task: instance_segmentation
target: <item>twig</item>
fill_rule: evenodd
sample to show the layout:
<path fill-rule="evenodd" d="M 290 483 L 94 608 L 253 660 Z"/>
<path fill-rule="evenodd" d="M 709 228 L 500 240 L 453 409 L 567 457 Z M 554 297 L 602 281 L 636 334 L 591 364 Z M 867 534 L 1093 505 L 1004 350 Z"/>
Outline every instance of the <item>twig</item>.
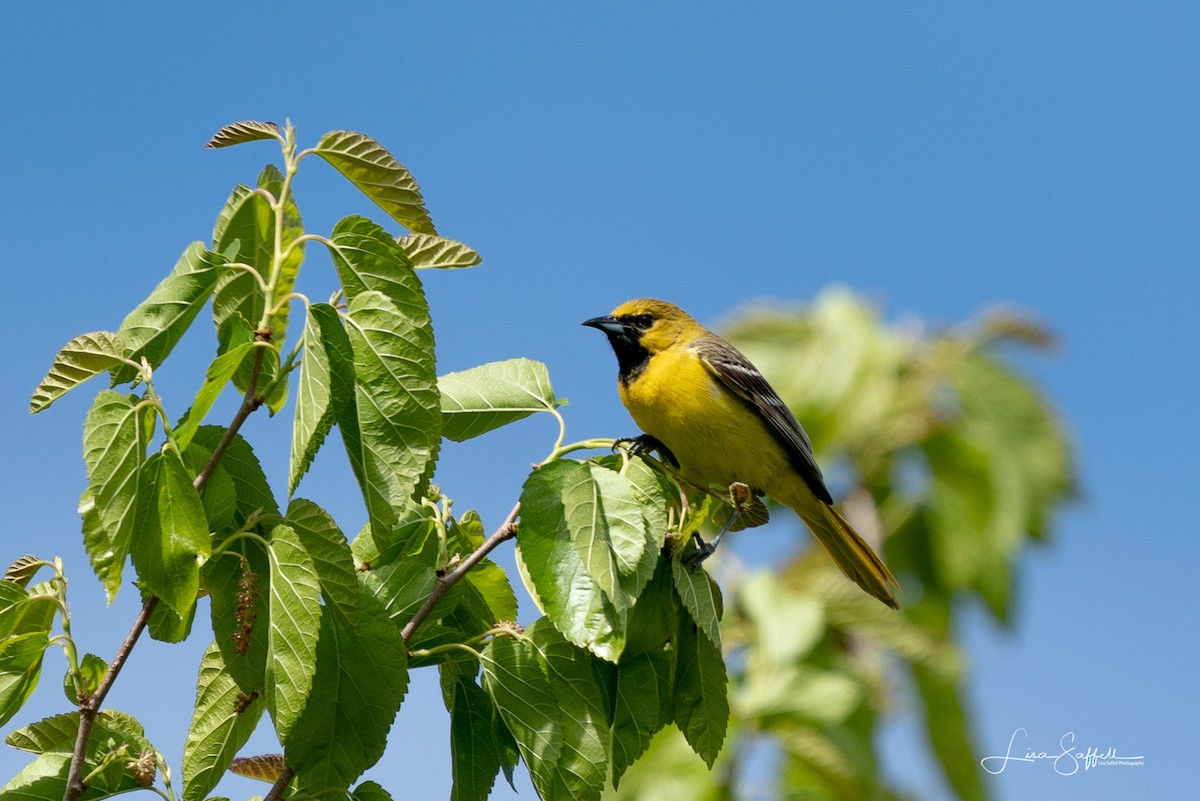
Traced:
<path fill-rule="evenodd" d="M 194 485 L 198 492 L 208 481 L 224 453 L 233 441 L 241 427 L 249 416 L 263 404 L 263 398 L 256 394 L 258 380 L 265 355 L 266 348 L 258 347 L 256 352 L 246 391 L 241 405 L 222 438 L 214 450 L 209 460 L 194 479 Z M 255 337 L 256 341 L 267 341 L 262 338 L 262 332 L 256 332 Z M 269 340 L 270 334 L 266 333 L 266 339 Z"/>
<path fill-rule="evenodd" d="M 456 583 L 472 568 L 500 544 L 516 535 L 516 520 L 520 506 L 519 502 L 513 508 L 498 529 L 475 551 L 463 560 L 453 571 L 439 576 L 429 596 L 416 613 L 403 628 L 401 634 L 407 644 L 417 629 L 448 590 Z"/>
<path fill-rule="evenodd" d="M 67 801 L 78 801 L 87 789 L 83 780 L 84 763 L 96 718 L 104 699 L 140 636 L 159 601 L 158 597 L 150 596 L 145 602 L 134 624 L 110 665 L 105 677 L 92 695 L 79 703 L 80 722 L 63 799 Z M 266 348 L 258 347 L 242 404 L 207 463 L 193 481 L 197 492 L 205 486 L 223 455 L 250 414 L 262 405 L 264 399 L 256 393 Z M 271 332 L 255 331 L 255 340 L 259 342 L 269 341 Z"/>
<path fill-rule="evenodd" d="M 282 768 L 279 776 L 267 794 L 264 796 L 263 801 L 280 801 L 284 792 L 294 777 L 294 773 L 292 769 L 285 764 Z"/>
<path fill-rule="evenodd" d="M 106 674 L 94 693 L 80 703 L 80 722 L 69 771 L 64 801 L 72 801 L 81 797 L 86 789 L 82 779 L 86 753 L 96 718 L 103 701 L 122 668 L 159 601 L 157 597 L 151 596 L 144 604 L 129 633 L 111 663 Z"/>

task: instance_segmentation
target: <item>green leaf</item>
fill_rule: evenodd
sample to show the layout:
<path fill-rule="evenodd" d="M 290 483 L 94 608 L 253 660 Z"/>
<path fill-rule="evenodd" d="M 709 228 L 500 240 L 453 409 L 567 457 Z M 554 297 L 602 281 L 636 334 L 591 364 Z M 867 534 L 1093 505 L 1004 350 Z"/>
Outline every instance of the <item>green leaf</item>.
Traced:
<path fill-rule="evenodd" d="M 315 564 L 294 530 L 289 525 L 277 525 L 272 529 L 270 541 L 271 557 L 268 645 L 265 700 L 281 742 L 287 742 L 292 729 L 301 715 L 312 684 L 316 664 L 317 640 L 320 629 L 320 584 Z"/>
<path fill-rule="evenodd" d="M 276 139 L 283 143 L 283 135 L 276 123 L 268 122 L 247 120 L 234 123 L 225 126 L 218 130 L 204 146 L 208 148 L 221 148 L 252 141 L 271 139 Z"/>
<path fill-rule="evenodd" d="M 121 584 L 121 576 L 134 531 L 138 526 L 138 511 L 149 491 L 141 474 L 149 432 L 137 408 L 138 398 L 108 390 L 99 392 L 84 422 L 84 456 L 89 486 L 81 498 L 79 509 L 84 521 L 84 543 L 94 570 L 106 591 L 108 602 L 112 602 Z"/>
<path fill-rule="evenodd" d="M 147 630 L 151 637 L 158 641 L 170 643 L 183 642 L 190 634 L 196 613 L 196 605 L 192 606 L 185 615 L 179 615 L 165 604 L 160 603 L 156 605 L 147 623 Z M 143 604 L 149 597 L 148 593 L 143 592 Z"/>
<path fill-rule="evenodd" d="M 202 573 L 203 585 L 211 597 L 211 619 L 215 640 L 220 648 L 225 668 L 245 694 L 260 694 L 264 693 L 268 645 L 270 578 L 271 570 L 267 555 L 257 539 L 239 538 L 227 547 L 225 551 L 205 564 Z"/>
<path fill-rule="evenodd" d="M 556 778 L 556 768 L 563 749 L 562 716 L 541 655 L 529 641 L 505 637 L 494 637 L 482 652 L 483 685 L 508 730 L 512 733 L 540 798 L 546 801 L 558 797 L 551 794 Z"/>
<path fill-rule="evenodd" d="M 316 671 L 307 705 L 285 744 L 285 757 L 305 786 L 334 791 L 346 787 L 383 755 L 387 736 L 408 686 L 406 650 L 403 639 L 363 580 L 359 580 L 361 620 L 357 629 L 348 626 L 340 616 L 324 611 L 317 649 Z"/>
<path fill-rule="evenodd" d="M 411 234 L 396 239 L 415 269 L 448 269 L 472 267 L 481 263 L 482 259 L 476 251 L 463 243 L 436 235 L 424 234 Z"/>
<path fill-rule="evenodd" d="M 609 725 L 604 709 L 603 695 L 597 683 L 591 656 L 566 642 L 545 617 L 533 625 L 521 640 L 505 637 L 494 638 L 484 650 L 482 661 L 485 687 L 509 730 L 514 736 L 540 798 L 546 801 L 553 799 L 599 799 L 607 766 L 607 733 Z"/>
<path fill-rule="evenodd" d="M 74 712 L 45 719 L 10 734 L 5 740 L 11 745 L 40 755 L 0 790 L 0 796 L 7 801 L 57 801 L 64 796 L 73 746 L 79 723 L 79 713 Z M 128 760 L 153 749 L 139 724 L 129 716 L 112 710 L 101 710 L 97 716 L 84 762 L 84 775 L 90 777 L 85 799 L 98 799 L 144 788 L 124 765 Z M 106 761 L 110 763 L 108 769 L 96 770 Z"/>
<path fill-rule="evenodd" d="M 218 465 L 218 471 L 224 471 L 232 481 L 236 497 L 235 522 L 239 525 L 252 515 L 280 516 L 280 511 L 260 464 L 249 443 L 237 434 L 227 448 Z M 225 434 L 227 430 L 221 426 L 206 425 L 198 428 L 189 448 L 189 460 L 194 458 L 204 465 Z"/>
<path fill-rule="evenodd" d="M 424 490 L 440 443 L 440 411 L 433 360 L 432 337 L 427 313 L 418 317 L 400 309 L 380 292 L 368 291 L 351 298 L 346 328 L 354 354 L 355 388 L 359 443 L 347 442 L 348 449 L 356 444 L 360 449 L 349 456 L 362 489 L 373 527 L 391 528 L 397 520 L 397 511 L 410 504 L 413 498 Z"/>
<path fill-rule="evenodd" d="M 327 133 L 321 138 L 314 150 L 392 218 L 415 233 L 437 234 L 425 205 L 419 187 L 407 169 L 402 165 L 378 142 L 362 134 L 344 130 L 335 130 Z"/>
<path fill-rule="evenodd" d="M 694 621 L 686 617 L 681 622 L 677 642 L 677 655 L 674 694 L 674 720 L 693 749 L 711 768 L 723 744 L 729 720 L 730 711 L 727 696 L 727 679 L 725 666 L 719 647 L 708 636 L 702 635 Z"/>
<path fill-rule="evenodd" d="M 648 531 L 637 489 L 623 476 L 597 463 L 557 460 L 531 473 L 522 492 L 522 511 L 518 537 L 520 561 L 535 598 L 568 640 L 614 662 L 624 649 L 628 612 L 649 579 L 658 560 L 657 535 Z"/>
<path fill-rule="evenodd" d="M 615 789 L 624 773 L 647 749 L 654 734 L 671 721 L 672 688 L 674 667 L 672 654 L 668 652 L 644 653 L 618 665 L 617 696 L 612 731 L 612 776 Z"/>
<path fill-rule="evenodd" d="M 369 587 L 398 630 L 408 622 L 432 592 L 437 577 L 433 568 L 415 560 L 403 559 L 359 575 L 359 580 Z"/>
<path fill-rule="evenodd" d="M 459 678 L 455 683 L 451 712 L 451 747 L 453 783 L 450 801 L 487 801 L 500 768 L 500 754 L 493 723 L 495 711 L 490 698 L 473 680 Z"/>
<path fill-rule="evenodd" d="M 450 373 L 437 378 L 441 401 L 443 436 L 458 442 L 475 437 L 540 411 L 551 411 L 558 405 L 545 364 L 523 358 L 485 364 L 465 371 Z"/>
<path fill-rule="evenodd" d="M 252 734 L 263 712 L 264 702 L 261 697 L 243 694 L 226 669 L 220 650 L 214 641 L 205 652 L 200 664 L 194 712 L 184 746 L 182 762 L 183 801 L 203 801 L 217 784 L 233 759 Z"/>
<path fill-rule="evenodd" d="M 428 310 L 423 297 L 422 286 L 405 252 L 383 228 L 365 217 L 352 215 L 339 220 L 328 242 L 329 249 L 347 298 L 351 299 L 367 291 L 380 291 L 402 309 L 407 309 L 414 318 L 427 318 Z"/>
<path fill-rule="evenodd" d="M 323 598 L 328 606 L 343 617 L 352 626 L 357 625 L 359 617 L 356 571 L 351 551 L 344 535 L 327 512 L 311 501 L 295 498 L 288 506 L 286 523 L 293 529 L 304 549 L 312 559 Z"/>
<path fill-rule="evenodd" d="M 371 781 L 367 781 L 358 785 L 351 793 L 351 801 L 393 801 L 392 796 L 381 786 L 375 782 Z"/>
<path fill-rule="evenodd" d="M 605 659 L 616 661 L 625 647 L 628 611 L 614 605 L 585 568 L 580 553 L 571 540 L 560 490 L 559 462 L 554 462 L 530 474 L 521 495 L 521 518 L 517 533 L 517 564 L 527 588 L 535 601 L 570 642 L 588 649 Z"/>
<path fill-rule="evenodd" d="M 36 754 L 45 753 L 67 745 L 73 745 L 78 730 L 79 720 L 79 712 L 69 712 L 46 718 L 12 732 L 5 738 L 5 743 L 14 748 Z"/>
<path fill-rule="evenodd" d="M 119 365 L 126 347 L 119 336 L 110 332 L 100 331 L 80 335 L 67 342 L 56 356 L 49 371 L 32 395 L 30 402 L 30 413 L 37 413 L 47 408 L 63 394 L 96 375 Z"/>
<path fill-rule="evenodd" d="M 200 566 L 209 557 L 211 545 L 202 502 L 189 474 L 175 450 L 168 449 L 148 459 L 141 471 L 147 481 L 149 498 L 143 520 L 144 525 L 132 542 L 131 553 L 141 589 L 157 596 L 181 617 L 189 613 L 197 598 Z"/>
<path fill-rule="evenodd" d="M 0 725 L 6 723 L 19 711 L 35 688 L 39 679 L 43 655 L 49 641 L 47 632 L 35 631 L 0 639 Z"/>
<path fill-rule="evenodd" d="M 446 605 L 457 605 L 466 610 L 467 614 L 476 621 L 476 625 L 468 627 L 471 635 L 481 633 L 502 621 L 515 621 L 517 617 L 517 600 L 505 571 L 489 559 L 483 559 L 464 575 L 463 579 L 451 587 L 446 596 Z M 447 537 L 447 549 L 452 559 L 455 555 L 466 557 L 484 544 L 483 524 L 475 510 L 469 510 L 450 527 Z"/>
<path fill-rule="evenodd" d="M 331 362 L 350 352 L 350 346 L 336 309 L 328 304 L 319 303 L 310 305 L 304 333 L 305 341 L 300 363 L 292 438 L 289 474 L 289 495 L 293 494 L 301 479 L 307 471 L 335 421 L 334 388 Z M 348 359 L 341 365 L 343 373 L 350 374 L 345 387 L 352 387 L 352 361 Z M 329 341 L 334 338 L 344 342 L 343 348 L 331 347 Z"/>
<path fill-rule="evenodd" d="M 216 357 L 207 369 L 205 381 L 195 398 L 192 405 L 173 430 L 176 444 L 181 449 L 186 449 L 199 426 L 225 387 L 229 382 L 246 357 L 256 346 L 251 342 L 245 342 Z"/>
<path fill-rule="evenodd" d="M 212 293 L 224 260 L 220 255 L 209 251 L 198 241 L 187 248 L 169 275 L 122 322 L 117 333 L 125 348 L 124 359 L 135 361 L 145 358 L 153 368 L 160 366 L 184 334 Z M 113 385 L 129 382 L 137 378 L 137 371 L 130 365 L 120 365 L 112 370 Z"/>
<path fill-rule="evenodd" d="M 213 249 L 252 269 L 228 267 L 223 269 L 213 298 L 213 315 L 221 353 L 252 341 L 267 308 L 262 287 L 268 283 L 275 265 L 276 215 L 266 197 L 239 184 L 231 194 L 214 227 Z M 267 320 L 272 351 L 264 355 L 258 387 L 264 387 L 277 375 L 280 368 L 278 346 L 286 337 L 289 308 L 285 304 Z M 303 258 L 303 244 L 291 249 L 279 266 L 275 300 L 284 297 L 291 292 Z M 303 222 L 290 191 L 284 201 L 283 226 L 280 232 L 280 246 L 285 249 L 303 233 Z M 275 166 L 267 165 L 258 178 L 257 186 L 278 199 L 283 191 L 283 176 Z M 252 360 L 246 360 L 234 374 L 234 384 L 241 393 L 246 391 L 252 372 Z M 286 398 L 286 382 L 280 382 L 277 389 L 265 401 L 273 414 L 280 409 Z"/>
<path fill-rule="evenodd" d="M 720 591 L 706 571 L 700 568 L 692 569 L 682 564 L 681 551 L 677 551 L 672 560 L 671 566 L 674 583 L 680 599 L 690 615 L 713 645 L 719 649 L 721 641 L 719 627 L 722 605 Z"/>
<path fill-rule="evenodd" d="M 91 696 L 99 686 L 108 670 L 108 663 L 100 657 L 91 653 L 86 653 L 79 662 L 80 676 L 83 685 L 77 688 L 69 670 L 64 677 L 64 692 L 69 702 L 75 704 Z"/>
<path fill-rule="evenodd" d="M 49 633 L 58 607 L 50 598 L 33 598 L 31 594 L 41 595 L 40 591 L 34 590 L 27 592 L 16 581 L 0 581 L 0 639 L 36 632 Z"/>

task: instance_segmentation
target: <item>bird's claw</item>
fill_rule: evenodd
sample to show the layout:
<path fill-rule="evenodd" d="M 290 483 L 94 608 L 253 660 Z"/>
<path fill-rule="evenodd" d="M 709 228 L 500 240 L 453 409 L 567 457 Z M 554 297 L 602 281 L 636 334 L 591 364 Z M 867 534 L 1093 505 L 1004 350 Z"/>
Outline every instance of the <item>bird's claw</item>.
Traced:
<path fill-rule="evenodd" d="M 691 571 L 695 571 L 701 564 L 715 552 L 716 548 L 716 544 L 710 542 L 698 541 L 696 549 L 690 554 L 682 558 L 682 564 Z"/>

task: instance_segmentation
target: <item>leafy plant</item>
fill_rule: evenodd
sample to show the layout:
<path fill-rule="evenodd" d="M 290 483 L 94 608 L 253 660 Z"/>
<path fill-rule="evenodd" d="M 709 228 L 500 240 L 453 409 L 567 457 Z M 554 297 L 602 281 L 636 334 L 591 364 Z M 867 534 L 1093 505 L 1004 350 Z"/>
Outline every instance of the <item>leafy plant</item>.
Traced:
<path fill-rule="evenodd" d="M 38 684 L 47 646 L 62 646 L 72 711 L 20 727 L 5 740 L 34 759 L 0 791 L 8 799 L 98 799 L 146 786 L 183 801 L 208 800 L 227 769 L 273 783 L 265 798 L 388 799 L 388 790 L 358 778 L 380 758 L 413 670 L 437 669 L 450 721 L 454 800 L 483 799 L 523 761 L 541 799 L 583 799 L 667 792 L 684 797 L 724 797 L 736 789 L 745 750 L 768 738 L 783 750 L 779 794 L 811 798 L 890 797 L 869 743 L 888 690 L 884 668 L 902 664 L 925 702 L 931 743 L 962 799 L 981 798 L 954 634 L 955 602 L 980 597 L 1002 620 L 1010 606 L 1016 555 L 1029 537 L 1044 536 L 1053 506 L 1069 488 L 1069 455 L 1058 425 L 1036 393 L 994 356 L 997 335 L 1021 330 L 1012 324 L 927 338 L 890 332 L 847 295 L 831 295 L 806 314 L 775 314 L 746 319 L 733 333 L 805 421 L 817 447 L 845 459 L 853 479 L 846 510 L 858 529 L 881 540 L 906 589 L 902 616 L 885 609 L 847 584 L 826 559 L 801 552 L 778 571 L 732 581 L 730 614 L 708 572 L 684 567 L 693 532 L 727 514 L 721 494 L 684 486 L 669 468 L 608 438 L 570 443 L 546 366 L 520 357 L 439 376 L 420 270 L 470 268 L 481 260 L 468 245 L 439 236 L 412 175 L 374 139 L 339 130 L 300 150 L 293 127 L 244 121 L 218 131 L 210 148 L 274 140 L 283 159 L 229 194 L 208 243 L 192 243 L 162 282 L 111 332 L 84 333 L 64 345 L 30 402 L 37 413 L 95 375 L 110 375 L 83 422 L 86 486 L 79 504 L 86 553 L 111 601 L 131 564 L 144 605 L 111 662 L 76 651 L 61 562 L 26 556 L 14 562 L 0 582 L 0 723 L 12 720 Z M 541 412 L 558 420 L 558 435 L 506 518 L 489 533 L 475 511 L 460 513 L 432 481 L 442 439 L 464 441 Z M 164 760 L 135 719 L 103 705 L 131 650 L 145 633 L 167 643 L 212 634 L 198 668 L 197 691 L 176 793 Z M 327 235 L 307 232 L 292 188 L 301 163 L 312 156 L 325 161 L 378 206 L 400 234 L 362 216 L 346 216 Z M 298 494 L 309 467 L 336 427 L 361 493 L 368 523 L 352 540 L 319 504 Z M 208 308 L 216 352 L 194 397 L 179 403 L 156 392 L 155 376 Z M 272 487 L 241 427 L 262 405 L 277 413 L 294 399 L 287 487 Z M 310 299 L 296 289 L 309 246 L 328 250 L 341 288 L 325 302 Z M 522 580 L 543 616 L 522 630 L 510 578 L 488 556 L 513 539 Z M 239 754 L 265 715 L 283 747 L 280 755 Z M 214 403 L 231 385 L 243 400 L 228 424 L 210 423 Z M 209 596 L 210 622 L 194 620 L 202 596 Z"/>
<path fill-rule="evenodd" d="M 210 596 L 212 642 L 199 665 L 196 702 L 181 769 L 183 801 L 205 800 L 229 767 L 273 781 L 269 796 L 388 798 L 384 788 L 354 781 L 380 757 L 413 668 L 437 668 L 451 717 L 455 799 L 481 799 L 522 760 L 542 798 L 595 798 L 642 753 L 652 733 L 676 720 L 707 763 L 717 758 L 726 726 L 725 676 L 718 635 L 719 595 L 704 574 L 680 570 L 675 546 L 700 522 L 695 514 L 679 514 L 679 490 L 672 480 L 606 439 L 564 445 L 565 425 L 545 366 L 520 357 L 438 377 L 433 330 L 418 271 L 472 266 L 481 260 L 467 245 L 438 236 L 413 176 L 375 140 L 349 130 L 326 133 L 313 148 L 299 149 L 293 127 L 246 121 L 223 128 L 208 144 L 213 149 L 264 140 L 280 144 L 283 164 L 266 166 L 253 186 L 237 185 L 216 218 L 211 244 L 193 243 L 163 280 L 115 331 L 83 334 L 65 345 L 30 401 L 35 414 L 95 375 L 109 373 L 112 388 L 100 390 L 83 426 L 88 483 L 80 504 L 87 554 L 111 601 L 130 562 L 145 604 L 112 663 L 74 651 L 61 564 L 29 558 L 16 562 L 3 582 L 0 713 L 8 721 L 34 690 L 48 643 L 59 642 L 67 655 L 67 684 L 79 709 L 14 731 L 7 742 L 39 756 L 2 791 L 22 798 L 99 798 L 162 780 L 161 794 L 175 798 L 166 767 L 137 722 L 102 705 L 141 632 L 174 643 L 211 627 L 194 624 L 198 597 Z M 560 435 L 507 518 L 489 537 L 476 513 L 451 514 L 452 502 L 430 483 L 442 436 L 460 442 L 538 412 L 556 416 Z M 345 217 L 327 236 L 306 231 L 292 188 L 301 163 L 313 155 L 331 165 L 408 232 L 397 236 L 362 216 Z M 336 427 L 361 490 L 369 522 L 352 542 L 323 508 L 297 494 L 308 467 Z M 155 389 L 155 375 L 208 306 L 217 350 L 195 398 L 181 415 Z M 261 405 L 280 412 L 290 391 L 295 397 L 286 505 L 279 502 L 240 427 Z M 546 615 L 526 631 L 516 624 L 516 599 L 507 576 L 486 555 L 515 537 L 527 583 Z M 308 246 L 327 248 L 342 289 L 326 303 L 297 293 L 297 278 Z M 283 757 L 237 757 L 265 713 L 283 747 Z M 215 401 L 231 385 L 244 397 L 236 415 L 224 427 L 207 422 Z M 615 454 L 579 462 L 567 456 L 587 447 Z M 29 586 L 30 576 L 49 567 L 50 582 Z"/>

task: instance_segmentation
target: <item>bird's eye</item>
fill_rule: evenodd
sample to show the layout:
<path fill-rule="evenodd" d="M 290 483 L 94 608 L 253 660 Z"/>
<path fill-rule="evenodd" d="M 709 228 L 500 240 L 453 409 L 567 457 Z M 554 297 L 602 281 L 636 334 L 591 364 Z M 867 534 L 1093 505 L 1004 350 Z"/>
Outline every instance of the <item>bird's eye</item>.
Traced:
<path fill-rule="evenodd" d="M 640 331 L 647 331 L 653 324 L 653 319 L 651 315 L 647 314 L 632 315 L 627 318 L 627 322 L 636 329 Z"/>

